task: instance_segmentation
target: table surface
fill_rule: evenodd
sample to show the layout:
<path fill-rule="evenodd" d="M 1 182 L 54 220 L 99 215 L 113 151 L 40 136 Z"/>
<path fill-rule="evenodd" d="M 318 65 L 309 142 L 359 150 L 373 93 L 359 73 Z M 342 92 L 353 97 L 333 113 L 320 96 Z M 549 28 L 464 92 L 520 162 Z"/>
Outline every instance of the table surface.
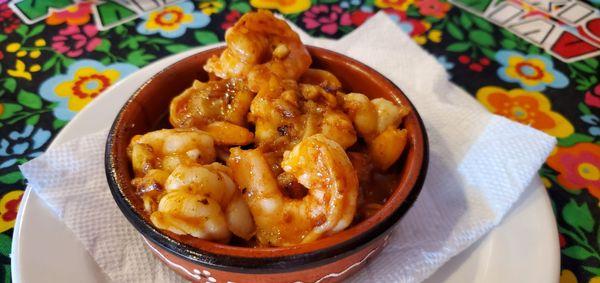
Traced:
<path fill-rule="evenodd" d="M 547 54 L 544 50 L 473 14 L 442 0 L 351 0 L 341 1 L 319 0 L 185 1 L 152 12 L 104 31 L 98 30 L 90 3 L 80 3 L 66 10 L 53 12 L 46 18 L 34 24 L 26 24 L 10 9 L 6 0 L 0 0 L 0 262 L 0 277 L 10 282 L 10 252 L 12 229 L 25 184 L 17 166 L 42 153 L 52 139 L 71 118 L 105 88 L 157 59 L 201 45 L 222 41 L 225 29 L 232 25 L 243 13 L 255 8 L 273 8 L 311 35 L 338 38 L 350 32 L 379 10 L 384 10 L 419 44 L 436 57 L 447 69 L 453 82 L 462 87 L 492 112 L 532 126 L 558 138 L 558 146 L 539 172 L 552 201 L 560 234 L 561 260 L 561 282 L 600 282 L 600 106 L 599 62 L 598 57 L 567 64 Z M 600 7 L 600 0 L 587 2 L 596 8 Z"/>

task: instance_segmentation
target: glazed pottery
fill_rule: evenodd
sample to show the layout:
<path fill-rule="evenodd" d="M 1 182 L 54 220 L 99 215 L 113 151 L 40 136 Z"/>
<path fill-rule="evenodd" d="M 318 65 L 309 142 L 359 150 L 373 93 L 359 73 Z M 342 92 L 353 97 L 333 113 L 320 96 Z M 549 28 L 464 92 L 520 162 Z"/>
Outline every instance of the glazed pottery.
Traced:
<path fill-rule="evenodd" d="M 105 165 L 109 186 L 115 200 L 124 215 L 144 238 L 150 250 L 162 261 L 179 274 L 189 280 L 203 282 L 337 282 L 356 272 L 379 252 L 387 243 L 391 229 L 402 217 L 415 201 L 423 184 L 427 167 L 428 155 L 427 134 L 417 111 L 400 89 L 376 71 L 361 63 L 343 55 L 325 49 L 307 46 L 313 60 L 311 67 L 329 70 L 341 81 L 344 90 L 363 93 L 371 98 L 381 97 L 411 107 L 411 113 L 403 120 L 403 127 L 408 129 L 409 140 L 403 156 L 394 166 L 399 175 L 398 182 L 395 189 L 383 207 L 374 215 L 339 233 L 310 243 L 288 247 L 266 248 L 250 248 L 213 243 L 188 236 L 181 236 L 155 228 L 143 212 L 142 202 L 131 183 L 133 174 L 126 150 L 132 136 L 161 128 L 168 128 L 168 107 L 171 99 L 190 86 L 194 80 L 206 81 L 209 77 L 202 67 L 210 56 L 221 54 L 223 47 L 207 50 L 183 59 L 160 72 L 139 88 L 122 108 L 114 122 L 107 139 Z"/>

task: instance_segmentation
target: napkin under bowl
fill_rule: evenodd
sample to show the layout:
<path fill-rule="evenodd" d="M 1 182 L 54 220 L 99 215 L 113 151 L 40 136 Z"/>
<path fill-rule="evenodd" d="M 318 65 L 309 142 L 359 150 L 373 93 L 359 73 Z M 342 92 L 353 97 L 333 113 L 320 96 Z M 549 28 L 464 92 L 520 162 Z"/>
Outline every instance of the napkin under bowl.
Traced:
<path fill-rule="evenodd" d="M 489 113 L 464 91 L 450 82 L 444 68 L 430 55 L 413 42 L 391 19 L 380 13 L 373 17 L 352 33 L 337 41 L 312 38 L 301 32 L 304 43 L 330 49 L 358 60 L 380 72 L 403 90 L 421 114 L 429 137 L 430 160 L 427 177 L 420 196 L 413 207 L 394 229 L 387 247 L 354 278 L 358 282 L 418 282 L 424 280 L 446 261 L 466 248 L 497 225 L 532 180 L 555 144 L 555 139 L 537 130 Z M 181 279 L 154 258 L 145 247 L 141 237 L 122 215 L 109 192 L 104 171 L 104 146 L 108 131 L 103 131 L 68 142 L 52 149 L 20 167 L 29 184 L 29 188 L 34 190 L 77 237 L 109 278 L 116 282 L 174 282 Z"/>

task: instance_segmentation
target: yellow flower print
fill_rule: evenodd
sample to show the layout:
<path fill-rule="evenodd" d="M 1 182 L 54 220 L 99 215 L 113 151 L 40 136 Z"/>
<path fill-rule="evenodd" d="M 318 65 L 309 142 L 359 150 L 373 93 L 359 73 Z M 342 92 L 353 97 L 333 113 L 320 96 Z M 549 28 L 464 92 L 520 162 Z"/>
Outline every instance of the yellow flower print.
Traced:
<path fill-rule="evenodd" d="M 27 80 L 31 80 L 32 76 L 30 72 L 26 71 L 26 66 L 24 62 L 18 59 L 16 61 L 15 68 L 13 69 L 8 69 L 7 72 L 10 76 L 17 78 L 23 78 Z"/>
<path fill-rule="evenodd" d="M 22 190 L 16 190 L 8 193 L 3 196 L 0 200 L 0 233 L 10 229 L 14 227 L 14 223 L 17 215 L 18 208 L 20 204 L 22 198 L 23 192 Z"/>
<path fill-rule="evenodd" d="M 29 57 L 33 59 L 36 59 L 40 57 L 41 53 L 39 50 L 34 50 L 30 52 L 29 53 Z"/>
<path fill-rule="evenodd" d="M 544 186 L 544 187 L 549 188 L 553 185 L 552 184 L 551 182 L 548 178 L 544 177 L 541 177 L 541 180 Z"/>
<path fill-rule="evenodd" d="M 142 16 L 145 21 L 141 22 L 137 27 L 137 31 L 142 34 L 147 35 L 159 33 L 161 36 L 169 38 L 176 38 L 184 35 L 188 28 L 192 28 L 193 29 L 205 27 L 210 21 L 210 17 L 205 14 L 206 13 L 195 11 L 194 3 L 188 2 L 184 2 L 176 5 L 167 6 L 163 8 Z"/>
<path fill-rule="evenodd" d="M 411 33 L 412 38 L 417 44 L 422 45 L 426 44 L 428 40 L 429 34 L 426 32 L 431 28 L 431 24 L 427 22 L 423 21 L 416 21 L 416 19 L 414 23 L 413 21 L 413 25 L 419 24 L 420 26 L 421 32 L 415 34 Z M 413 26 L 413 30 L 414 29 L 416 28 Z"/>
<path fill-rule="evenodd" d="M 413 4 L 414 0 L 375 0 L 374 5 L 380 8 L 391 8 L 400 11 L 406 11 L 411 4 Z"/>
<path fill-rule="evenodd" d="M 511 78 L 520 79 L 522 83 L 528 86 L 536 85 L 540 81 L 547 84 L 552 82 L 554 78 L 553 74 L 548 72 L 544 72 L 545 65 L 543 61 L 537 58 L 533 58 L 528 60 L 522 57 L 514 56 L 509 59 L 508 62 L 510 68 L 507 68 L 506 73 Z M 530 71 L 524 71 L 525 68 Z"/>
<path fill-rule="evenodd" d="M 573 272 L 567 269 L 563 269 L 560 276 L 560 283 L 576 283 L 578 282 L 576 277 Z"/>
<path fill-rule="evenodd" d="M 80 110 L 109 86 L 118 80 L 120 76 L 119 72 L 113 69 L 109 69 L 104 71 L 98 71 L 91 67 L 85 67 L 76 71 L 73 80 L 61 82 L 55 89 L 57 95 L 60 97 L 68 97 L 68 109 L 75 112 Z"/>
<path fill-rule="evenodd" d="M 198 7 L 204 14 L 209 15 L 215 14 L 221 12 L 224 8 L 224 3 L 221 1 L 207 1 L 205 2 L 201 2 L 198 6 Z"/>
<path fill-rule="evenodd" d="M 21 44 L 19 43 L 14 42 L 9 44 L 6 47 L 6 51 L 11 53 L 15 53 L 16 52 L 21 48 Z"/>
<path fill-rule="evenodd" d="M 78 111 L 84 108 L 87 104 L 120 79 L 137 70 L 136 66 L 126 63 L 117 63 L 106 66 L 97 61 L 87 59 L 74 62 L 69 66 L 66 74 L 60 74 L 52 77 L 43 82 L 40 86 L 39 91 L 40 96 L 45 99 L 52 102 L 56 102 L 56 107 L 53 108 L 54 115 L 59 119 L 67 121 L 71 119 Z"/>
<path fill-rule="evenodd" d="M 430 30 L 428 34 L 428 39 L 433 42 L 437 43 L 441 42 L 442 38 L 442 32 L 439 30 Z"/>
<path fill-rule="evenodd" d="M 442 32 L 439 30 L 430 30 L 425 36 L 425 34 L 414 36 L 413 39 L 416 42 L 420 45 L 422 45 L 426 44 L 428 40 L 432 42 L 437 43 L 441 42 L 442 38 Z M 426 29 L 430 29 L 430 25 L 429 23 L 425 23 L 424 25 Z"/>
<path fill-rule="evenodd" d="M 37 39 L 34 43 L 35 46 L 40 47 L 46 46 L 46 41 L 43 39 Z"/>
<path fill-rule="evenodd" d="M 41 70 L 41 66 L 38 64 L 34 64 L 30 66 L 29 69 L 30 72 L 37 72 Z"/>
<path fill-rule="evenodd" d="M 565 88 L 568 84 L 568 78 L 561 72 L 554 68 L 552 59 L 544 56 L 536 55 L 524 55 L 515 51 L 501 50 L 496 53 L 496 59 L 502 66 L 498 69 L 497 74 L 503 81 L 519 83 L 523 89 L 534 91 L 539 91 L 544 90 L 547 86 L 555 88 Z"/>
<path fill-rule="evenodd" d="M 574 127 L 565 117 L 558 113 L 551 110 L 551 105 L 549 100 L 541 93 L 520 89 L 506 90 L 502 88 L 491 86 L 481 88 L 477 93 L 476 97 L 487 109 L 496 114 L 504 116 L 510 119 L 536 128 L 556 137 L 563 138 L 571 135 L 574 131 Z"/>
<path fill-rule="evenodd" d="M 33 48 L 24 48 L 20 43 L 14 42 L 8 44 L 5 48 L 7 52 L 11 53 L 15 53 L 16 57 L 21 59 L 15 59 L 15 68 L 7 70 L 8 75 L 17 78 L 22 78 L 28 80 L 32 80 L 32 74 L 41 70 L 41 66 L 38 64 L 34 64 L 28 67 L 27 67 L 25 62 L 23 61 L 28 54 L 30 59 L 38 59 L 41 55 L 41 51 L 36 49 L 30 50 Z M 42 39 L 37 39 L 34 43 L 35 47 L 40 47 L 45 46 L 46 42 Z"/>
<path fill-rule="evenodd" d="M 171 6 L 161 10 L 150 13 L 149 19 L 146 23 L 145 27 L 149 30 L 156 30 L 160 29 L 166 31 L 174 31 L 178 29 L 180 25 L 192 22 L 193 18 L 190 14 L 185 14 L 181 8 L 177 6 Z"/>
<path fill-rule="evenodd" d="M 291 14 L 301 12 L 306 10 L 311 7 L 311 0 L 251 0 L 250 3 L 253 7 L 264 9 L 276 9 L 283 14 Z"/>

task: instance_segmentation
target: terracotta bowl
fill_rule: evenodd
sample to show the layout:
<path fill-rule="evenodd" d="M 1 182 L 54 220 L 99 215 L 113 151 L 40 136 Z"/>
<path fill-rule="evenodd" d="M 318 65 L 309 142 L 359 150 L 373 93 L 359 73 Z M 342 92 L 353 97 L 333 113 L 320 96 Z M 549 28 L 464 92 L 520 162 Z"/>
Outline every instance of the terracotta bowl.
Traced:
<path fill-rule="evenodd" d="M 154 228 L 146 216 L 137 211 L 143 211 L 141 201 L 131 184 L 132 170 L 125 150 L 132 136 L 167 127 L 168 106 L 172 98 L 190 86 L 194 79 L 207 80 L 208 76 L 202 67 L 208 58 L 222 52 L 223 47 L 207 50 L 179 61 L 156 75 L 137 90 L 120 111 L 108 136 L 105 161 L 107 178 L 114 199 L 125 216 L 143 236 L 150 250 L 161 260 L 179 274 L 189 280 L 204 282 L 330 282 L 339 281 L 356 272 L 385 246 L 392 228 L 413 204 L 424 182 L 428 159 L 428 147 L 425 129 L 417 111 L 400 89 L 380 74 L 363 64 L 343 55 L 323 49 L 309 46 L 313 61 L 312 67 L 326 69 L 338 77 L 347 91 L 361 92 L 372 98 L 381 97 L 412 107 L 412 112 L 402 123 L 409 133 L 409 142 L 403 155 L 396 165 L 400 181 L 382 209 L 372 216 L 344 231 L 311 243 L 279 248 L 249 248 L 220 244 L 188 237 L 183 237 Z"/>

